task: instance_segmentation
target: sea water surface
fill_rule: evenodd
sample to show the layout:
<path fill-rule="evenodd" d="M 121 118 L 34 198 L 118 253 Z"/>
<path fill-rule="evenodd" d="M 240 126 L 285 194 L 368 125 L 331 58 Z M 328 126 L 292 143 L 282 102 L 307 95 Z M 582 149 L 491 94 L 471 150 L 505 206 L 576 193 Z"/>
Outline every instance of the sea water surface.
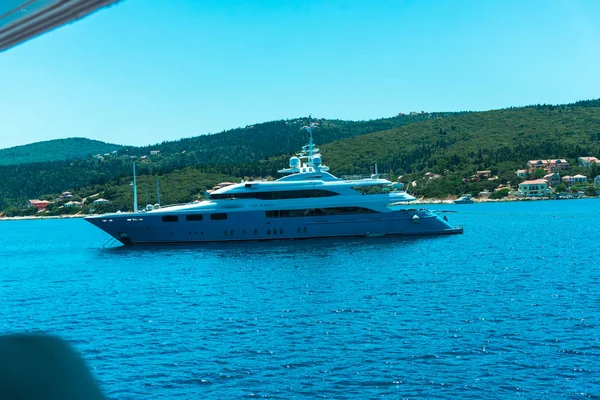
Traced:
<path fill-rule="evenodd" d="M 82 355 L 109 399 L 266 397 L 270 398 L 475 398 L 600 398 L 600 200 L 571 200 L 437 206 L 461 212 L 448 215 L 452 223 L 464 225 L 465 234 L 444 237 L 347 239 L 137 248 L 102 248 L 109 237 L 83 220 L 0 221 L 0 333 L 43 332 L 63 337 Z"/>

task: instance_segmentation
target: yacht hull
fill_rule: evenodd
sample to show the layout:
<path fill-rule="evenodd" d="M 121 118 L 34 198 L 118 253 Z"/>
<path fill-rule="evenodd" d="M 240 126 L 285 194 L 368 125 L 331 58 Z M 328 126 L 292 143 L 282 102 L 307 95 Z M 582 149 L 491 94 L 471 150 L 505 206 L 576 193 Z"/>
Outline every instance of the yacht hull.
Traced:
<path fill-rule="evenodd" d="M 436 235 L 458 234 L 463 233 L 462 227 L 454 227 L 436 214 L 426 210 L 401 210 L 371 214 L 322 216 L 307 217 L 267 218 L 264 211 L 251 211 L 222 213 L 226 218 L 213 220 L 208 212 L 201 220 L 188 220 L 186 214 L 139 213 L 135 214 L 117 214 L 89 217 L 85 219 L 125 245 L 171 244 L 180 243 L 226 242 L 309 239 L 319 238 Z"/>

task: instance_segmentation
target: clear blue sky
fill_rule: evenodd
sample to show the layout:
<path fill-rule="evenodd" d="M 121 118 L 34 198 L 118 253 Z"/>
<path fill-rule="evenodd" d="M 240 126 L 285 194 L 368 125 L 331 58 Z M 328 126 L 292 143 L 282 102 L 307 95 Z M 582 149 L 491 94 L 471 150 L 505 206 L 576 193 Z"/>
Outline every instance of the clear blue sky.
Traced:
<path fill-rule="evenodd" d="M 411 111 L 485 110 L 540 103 L 563 103 L 600 97 L 600 0 L 467 1 L 389 0 L 291 0 L 185 0 L 169 1 L 127 0 L 78 22 L 56 30 L 0 54 L 0 148 L 56 138 L 84 137 L 122 144 L 144 145 L 214 132 L 265 121 L 309 115 L 328 118 L 371 119 Z"/>

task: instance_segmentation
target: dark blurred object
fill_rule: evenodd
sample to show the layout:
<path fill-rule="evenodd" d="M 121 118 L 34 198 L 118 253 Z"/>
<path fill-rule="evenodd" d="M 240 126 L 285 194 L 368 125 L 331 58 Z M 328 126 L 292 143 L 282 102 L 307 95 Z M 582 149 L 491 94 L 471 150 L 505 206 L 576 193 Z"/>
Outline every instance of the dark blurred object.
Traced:
<path fill-rule="evenodd" d="M 101 8 L 121 0 L 30 0 L 10 1 L 0 0 L 0 52 L 50 30 L 84 17 Z"/>
<path fill-rule="evenodd" d="M 37 335 L 12 335 L 8 336 L 0 336 L 0 399 L 35 400 L 39 399 L 58 400 L 73 400 L 77 399 L 96 400 L 105 399 L 87 367 L 84 362 L 74 350 L 65 342 L 57 337 Z"/>

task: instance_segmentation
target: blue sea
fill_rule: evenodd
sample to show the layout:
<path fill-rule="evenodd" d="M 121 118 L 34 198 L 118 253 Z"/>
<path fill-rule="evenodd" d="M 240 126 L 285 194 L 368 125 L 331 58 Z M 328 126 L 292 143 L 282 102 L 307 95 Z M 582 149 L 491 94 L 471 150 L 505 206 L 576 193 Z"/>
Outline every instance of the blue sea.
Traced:
<path fill-rule="evenodd" d="M 81 354 L 108 398 L 119 399 L 178 398 L 368 398 L 557 399 L 600 398 L 600 200 L 567 200 L 440 206 L 433 207 L 460 211 L 449 215 L 450 222 L 464 226 L 465 234 L 441 237 L 347 239 L 138 248 L 102 247 L 110 237 L 82 220 L 0 221 L 0 333 L 43 332 L 63 337 Z"/>

